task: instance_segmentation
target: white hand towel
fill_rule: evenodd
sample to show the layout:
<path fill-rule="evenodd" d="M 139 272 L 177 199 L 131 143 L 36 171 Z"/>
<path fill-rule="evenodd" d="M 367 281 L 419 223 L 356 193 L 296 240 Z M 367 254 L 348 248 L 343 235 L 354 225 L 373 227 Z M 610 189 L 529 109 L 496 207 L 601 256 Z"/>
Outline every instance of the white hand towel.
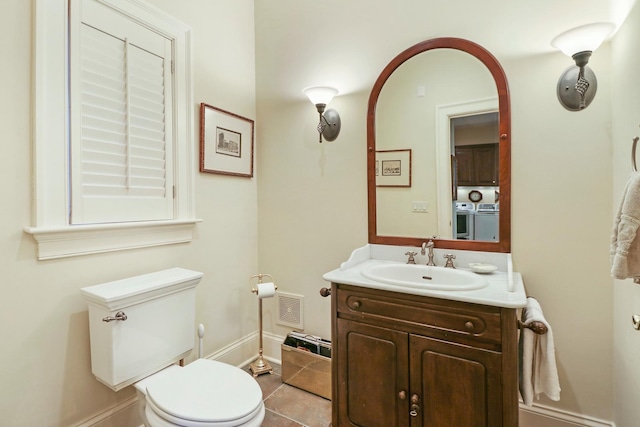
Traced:
<path fill-rule="evenodd" d="M 614 223 L 613 231 L 611 239 L 610 251 L 612 264 L 611 273 L 612 277 L 619 279 L 625 279 L 629 278 L 640 279 L 640 239 L 637 238 L 638 230 L 640 223 L 640 172 L 634 172 L 630 176 L 626 184 L 617 214 Z"/>
<path fill-rule="evenodd" d="M 527 328 L 521 329 L 519 345 L 520 365 L 519 386 L 522 399 L 526 405 L 531 406 L 534 398 L 538 399 L 539 395 L 543 393 L 552 400 L 556 401 L 560 400 L 560 388 L 555 357 L 555 351 L 551 327 L 545 319 L 540 305 L 536 299 L 529 297 L 527 301 L 527 306 L 523 309 L 522 321 L 525 325 L 535 321 L 540 321 L 547 326 L 547 333 L 540 335 Z"/>

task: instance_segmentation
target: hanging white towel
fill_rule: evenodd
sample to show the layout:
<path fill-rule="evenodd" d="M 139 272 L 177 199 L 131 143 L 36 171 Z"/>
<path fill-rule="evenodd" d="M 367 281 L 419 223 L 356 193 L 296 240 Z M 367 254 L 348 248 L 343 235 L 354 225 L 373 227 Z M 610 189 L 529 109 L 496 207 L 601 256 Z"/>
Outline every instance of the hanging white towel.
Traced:
<path fill-rule="evenodd" d="M 612 277 L 619 279 L 625 279 L 629 278 L 640 279 L 640 239 L 637 238 L 638 230 L 640 223 L 640 172 L 633 172 L 627 181 L 615 220 L 611 240 L 610 250 L 612 266 L 611 273 Z"/>
<path fill-rule="evenodd" d="M 555 357 L 555 350 L 552 331 L 550 326 L 544 317 L 541 307 L 536 299 L 528 296 L 527 304 L 522 313 L 522 322 L 526 325 L 534 321 L 539 321 L 547 325 L 547 333 L 540 335 L 527 328 L 523 328 L 520 333 L 519 350 L 520 359 L 519 386 L 522 399 L 526 405 L 531 406 L 534 398 L 538 399 L 543 392 L 549 399 L 556 401 L 560 400 L 560 388 Z"/>

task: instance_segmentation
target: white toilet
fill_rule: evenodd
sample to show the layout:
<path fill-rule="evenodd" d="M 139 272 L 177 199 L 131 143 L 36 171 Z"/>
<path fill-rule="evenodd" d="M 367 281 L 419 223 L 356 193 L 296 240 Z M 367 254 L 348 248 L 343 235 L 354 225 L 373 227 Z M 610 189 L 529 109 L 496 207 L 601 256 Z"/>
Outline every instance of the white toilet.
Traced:
<path fill-rule="evenodd" d="M 92 372 L 99 381 L 117 391 L 133 383 L 138 393 L 140 414 L 147 427 L 187 426 L 192 427 L 259 427 L 264 419 L 265 411 L 260 386 L 250 374 L 234 366 L 206 359 L 199 359 L 183 367 L 174 364 L 190 354 L 194 346 L 195 314 L 195 289 L 202 277 L 202 273 L 179 268 L 166 270 L 80 289 L 89 306 Z"/>

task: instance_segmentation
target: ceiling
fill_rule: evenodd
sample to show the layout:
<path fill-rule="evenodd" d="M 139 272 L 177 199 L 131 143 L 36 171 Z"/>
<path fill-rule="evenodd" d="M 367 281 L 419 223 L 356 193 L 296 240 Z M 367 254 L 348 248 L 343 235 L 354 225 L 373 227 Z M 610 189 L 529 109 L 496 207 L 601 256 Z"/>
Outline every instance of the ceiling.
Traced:
<path fill-rule="evenodd" d="M 501 61 L 558 52 L 550 45 L 551 39 L 563 31 L 592 22 L 608 21 L 620 26 L 637 0 L 362 0 L 255 0 L 257 83 L 259 99 L 303 100 L 302 88 L 314 85 L 331 85 L 339 88 L 341 94 L 369 91 L 378 74 L 396 54 L 415 43 L 435 37 L 458 37 L 472 40 L 488 49 Z"/>

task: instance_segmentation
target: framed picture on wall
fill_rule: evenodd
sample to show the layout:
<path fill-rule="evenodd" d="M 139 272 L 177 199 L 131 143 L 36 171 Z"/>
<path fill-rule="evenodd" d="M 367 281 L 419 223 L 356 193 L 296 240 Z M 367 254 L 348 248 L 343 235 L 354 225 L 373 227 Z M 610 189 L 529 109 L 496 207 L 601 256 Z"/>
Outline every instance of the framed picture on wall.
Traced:
<path fill-rule="evenodd" d="M 376 151 L 376 186 L 381 187 L 411 187 L 411 149 L 403 149 L 401 150 L 386 150 Z"/>
<path fill-rule="evenodd" d="M 254 121 L 249 119 L 204 103 L 200 103 L 200 172 L 247 177 L 253 177 L 254 129 Z"/>

